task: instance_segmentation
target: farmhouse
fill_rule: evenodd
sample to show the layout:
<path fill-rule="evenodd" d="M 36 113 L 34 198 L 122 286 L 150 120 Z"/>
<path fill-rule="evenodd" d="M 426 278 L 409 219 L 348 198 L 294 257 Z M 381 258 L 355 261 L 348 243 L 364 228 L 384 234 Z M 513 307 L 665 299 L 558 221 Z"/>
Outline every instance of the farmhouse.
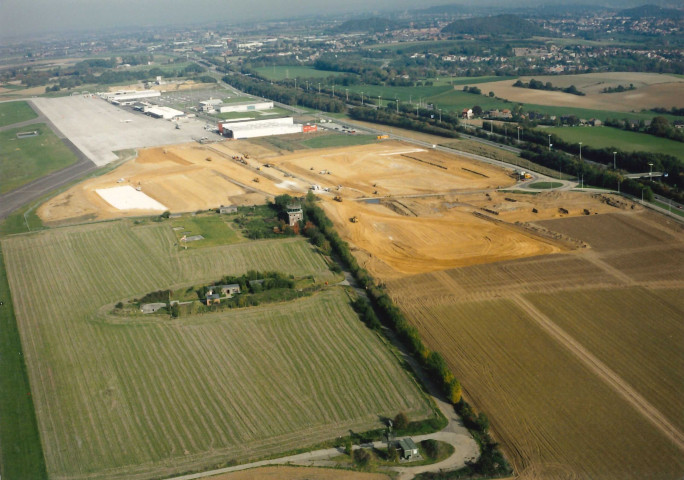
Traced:
<path fill-rule="evenodd" d="M 216 293 L 213 293 L 213 291 L 209 291 L 206 296 L 206 305 L 208 306 L 216 304 L 220 304 L 220 295 Z"/>
<path fill-rule="evenodd" d="M 241 293 L 241 292 L 239 284 L 230 284 L 228 285 L 219 285 L 214 287 L 215 289 L 220 290 L 221 293 L 225 296 L 232 296 L 233 294 L 237 294 Z"/>
<path fill-rule="evenodd" d="M 472 119 L 474 115 L 472 109 L 463 109 L 462 114 L 462 118 L 468 119 Z"/>
<path fill-rule="evenodd" d="M 401 454 L 401 458 L 407 460 L 412 460 L 413 458 L 418 456 L 418 449 L 416 445 L 411 438 L 407 438 L 399 440 L 398 445 L 399 443 L 399 447 Z"/>

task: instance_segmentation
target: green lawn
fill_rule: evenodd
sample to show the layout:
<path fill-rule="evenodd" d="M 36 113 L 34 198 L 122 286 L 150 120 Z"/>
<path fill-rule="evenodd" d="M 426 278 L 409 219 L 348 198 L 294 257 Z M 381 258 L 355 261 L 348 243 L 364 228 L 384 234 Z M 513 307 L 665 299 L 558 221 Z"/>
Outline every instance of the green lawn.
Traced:
<path fill-rule="evenodd" d="M 559 182 L 536 182 L 529 185 L 529 188 L 538 189 L 551 189 L 561 187 L 563 184 Z"/>
<path fill-rule="evenodd" d="M 16 102 L 10 102 L 0 103 L 0 127 L 11 125 L 15 123 L 26 121 L 37 117 L 37 115 L 27 102 L 23 101 L 18 101 Z"/>
<path fill-rule="evenodd" d="M 34 407 L 29 384 L 18 330 L 6 275 L 2 250 L 0 252 L 0 323 L 0 470 L 6 479 L 38 479 L 47 478 L 44 460 L 34 411 Z"/>
<path fill-rule="evenodd" d="M 292 115 L 290 111 L 277 107 L 272 109 L 261 111 L 235 112 L 216 113 L 212 115 L 223 120 L 244 118 L 263 119 L 275 118 L 290 115 Z"/>
<path fill-rule="evenodd" d="M 312 67 L 308 66 L 294 65 L 296 66 L 279 66 L 261 67 L 256 69 L 257 73 L 264 78 L 271 80 L 278 81 L 286 79 L 305 78 L 325 78 L 332 76 L 342 75 L 344 72 L 339 72 L 318 70 Z"/>
<path fill-rule="evenodd" d="M 372 135 L 341 134 L 318 136 L 302 142 L 300 143 L 309 148 L 324 148 L 346 146 L 362 145 L 372 143 L 377 141 L 376 136 Z"/>
<path fill-rule="evenodd" d="M 679 142 L 642 133 L 626 131 L 610 127 L 578 127 L 559 127 L 545 128 L 548 132 L 558 136 L 567 142 L 576 143 L 581 142 L 586 145 L 596 148 L 617 148 L 626 152 L 639 151 L 668 154 L 684 160 L 684 144 Z"/>
<path fill-rule="evenodd" d="M 254 98 L 256 97 L 246 96 L 236 96 L 232 97 L 228 97 L 222 98 L 222 100 L 223 104 L 244 103 L 248 102 L 257 101 L 258 100 Z"/>
<path fill-rule="evenodd" d="M 0 193 L 5 193 L 13 190 L 31 181 L 68 166 L 76 162 L 77 158 L 71 150 L 44 124 L 36 124 L 29 127 L 0 132 L 0 181 Z M 16 133 L 35 129 L 39 132 L 39 136 L 18 139 Z"/>
<path fill-rule="evenodd" d="M 170 223 L 173 228 L 183 227 L 183 229 L 173 230 L 178 241 L 185 233 L 187 236 L 198 235 L 202 235 L 205 239 L 197 241 L 187 242 L 188 248 L 198 248 L 222 245 L 227 245 L 242 242 L 242 238 L 230 223 L 235 216 L 233 215 L 222 215 L 214 213 L 208 213 L 194 216 L 188 215 L 178 218 L 173 219 Z"/>

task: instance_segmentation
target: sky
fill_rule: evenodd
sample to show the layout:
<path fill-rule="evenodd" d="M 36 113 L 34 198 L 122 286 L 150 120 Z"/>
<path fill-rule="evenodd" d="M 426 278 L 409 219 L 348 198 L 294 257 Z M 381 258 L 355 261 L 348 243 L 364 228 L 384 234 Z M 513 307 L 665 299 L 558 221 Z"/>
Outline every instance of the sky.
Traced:
<path fill-rule="evenodd" d="M 231 23 L 252 20 L 288 18 L 309 13 L 362 12 L 371 10 L 417 8 L 416 0 L 135 0 L 0 0 L 0 35 L 6 36 L 56 31 L 84 30 L 133 25 L 158 25 L 213 22 L 222 21 Z M 451 3 L 447 0 L 423 0 L 420 6 Z"/>
<path fill-rule="evenodd" d="M 535 3 L 550 3 L 559 4 L 567 0 L 479 0 L 348 0 L 0 0 L 0 37 L 32 35 L 39 36 L 46 33 L 106 29 L 114 27 L 180 24 L 200 24 L 210 22 L 240 23 L 245 21 L 285 19 L 308 14 L 334 14 L 338 12 L 346 15 L 356 12 L 360 15 L 369 12 L 423 8 L 427 6 L 449 4 L 480 5 L 523 5 Z M 662 3 L 668 0 L 601 0 L 600 4 L 619 4 Z M 584 3 L 593 3 L 589 0 L 578 0 Z"/>

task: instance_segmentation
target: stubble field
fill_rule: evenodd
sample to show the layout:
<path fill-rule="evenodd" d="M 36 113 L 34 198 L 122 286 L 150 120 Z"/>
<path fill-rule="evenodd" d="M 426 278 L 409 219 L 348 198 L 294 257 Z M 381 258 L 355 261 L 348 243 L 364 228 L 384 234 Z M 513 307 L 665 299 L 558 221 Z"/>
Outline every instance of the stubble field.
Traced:
<path fill-rule="evenodd" d="M 254 242 L 178 252 L 169 224 L 133 227 L 124 221 L 62 229 L 4 239 L 2 243 L 48 471 L 51 478 L 144 478 L 163 476 L 272 454 L 379 426 L 380 418 L 403 410 L 418 418 L 429 415 L 429 404 L 381 341 L 358 320 L 342 290 L 333 289 L 296 301 L 171 320 L 133 317 L 130 321 L 109 316 L 113 303 L 166 287 L 179 288 L 254 269 L 282 271 L 300 276 L 314 274 L 318 280 L 333 279 L 321 257 L 300 239 Z"/>
<path fill-rule="evenodd" d="M 680 108 L 684 106 L 684 81 L 677 76 L 660 74 L 615 72 L 596 74 L 520 77 L 526 82 L 533 78 L 544 83 L 551 82 L 554 87 L 566 87 L 574 85 L 587 95 L 579 96 L 556 91 L 544 91 L 513 87 L 515 80 L 487 83 L 487 89 L 493 91 L 497 97 L 504 98 L 514 102 L 621 112 L 639 111 L 657 107 L 669 108 L 674 107 Z M 624 92 L 606 94 L 600 93 L 605 87 L 628 86 L 633 83 L 636 89 Z"/>
<path fill-rule="evenodd" d="M 681 412 L 684 405 L 682 348 L 684 307 L 681 294 L 684 288 L 684 229 L 673 221 L 643 212 L 627 212 L 571 217 L 535 222 L 539 227 L 582 242 L 586 246 L 570 253 L 493 263 L 399 278 L 386 283 L 392 297 L 420 331 L 428 346 L 443 353 L 454 373 L 462 381 L 466 397 L 489 415 L 494 433 L 523 479 L 611 478 L 639 478 L 679 479 L 684 472 L 684 439 Z"/>

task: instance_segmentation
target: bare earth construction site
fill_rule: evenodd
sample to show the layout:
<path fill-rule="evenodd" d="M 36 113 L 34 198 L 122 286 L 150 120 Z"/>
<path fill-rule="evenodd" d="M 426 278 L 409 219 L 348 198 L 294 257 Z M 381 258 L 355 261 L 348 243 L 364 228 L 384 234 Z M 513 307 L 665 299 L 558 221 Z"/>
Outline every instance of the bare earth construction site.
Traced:
<path fill-rule="evenodd" d="M 47 226 L 160 213 L 142 208 L 117 209 L 96 191 L 127 186 L 175 212 L 192 212 L 227 205 L 252 205 L 283 193 L 301 197 L 314 186 L 323 207 L 358 259 L 386 288 L 430 348 L 440 352 L 463 385 L 466 398 L 490 417 L 493 433 L 522 479 L 617 478 L 681 478 L 684 473 L 682 323 L 684 315 L 684 228 L 674 220 L 663 218 L 618 195 L 562 190 L 535 194 L 516 190 L 514 171 L 407 143 L 386 141 L 360 146 L 285 152 L 246 140 L 201 145 L 196 142 L 149 148 L 110 172 L 72 187 L 43 204 L 37 212 Z M 298 392 L 272 393 L 272 400 L 291 410 L 273 430 L 258 423 L 259 414 L 272 414 L 267 400 L 249 417 L 246 429 L 203 439 L 201 429 L 189 429 L 187 445 L 178 439 L 185 426 L 165 410 L 183 408 L 182 382 L 190 382 L 197 391 L 231 376 L 227 370 L 202 381 L 171 352 L 179 347 L 196 349 L 191 360 L 201 368 L 215 369 L 216 358 L 239 363 L 243 351 L 222 354 L 217 343 L 208 345 L 209 352 L 198 351 L 203 329 L 214 339 L 227 334 L 229 321 L 212 317 L 192 325 L 138 326 L 136 335 L 103 322 L 97 308 L 127 296 L 143 294 L 162 282 L 183 287 L 211 276 L 210 259 L 199 254 L 185 257 L 173 250 L 173 236 L 159 227 L 128 228 L 128 224 L 84 226 L 3 240 L 12 292 L 29 292 L 30 279 L 15 272 L 28 261 L 41 281 L 39 291 L 53 291 L 54 298 L 79 297 L 76 325 L 92 347 L 83 353 L 94 363 L 112 334 L 122 350 L 108 352 L 98 376 L 75 383 L 68 378 L 77 361 L 65 332 L 74 327 L 72 315 L 55 311 L 47 296 L 36 301 L 19 294 L 23 308 L 17 312 L 50 473 L 63 478 L 122 477 L 128 469 L 142 478 L 226 458 L 226 451 L 243 441 L 267 455 L 308 433 L 318 442 L 325 431 L 374 426 L 363 405 L 333 405 L 337 415 L 331 424 L 323 412 L 311 426 L 305 421 L 307 404 L 284 402 L 280 395 L 297 397 Z M 166 375 L 165 362 L 182 369 L 177 383 L 160 404 L 136 390 L 140 386 L 119 381 L 121 365 L 133 366 L 138 361 L 131 341 L 143 352 L 147 341 L 166 353 L 164 359 L 145 358 Z M 61 291 L 60 279 L 46 272 L 60 271 L 60 247 L 77 241 L 123 280 L 114 292 L 90 294 L 88 289 L 106 281 L 77 282 L 76 270 L 92 271 L 75 252 L 71 257 L 74 291 Z M 122 406 L 133 400 L 136 413 L 160 428 L 152 439 L 110 452 L 95 462 L 107 444 L 137 437 L 140 427 Z M 346 330 L 350 312 L 336 294 L 325 294 L 323 307 L 303 302 L 293 307 L 312 316 L 333 312 Z M 229 424 L 222 411 L 231 403 L 247 409 L 242 398 L 226 397 L 220 388 L 203 397 L 216 422 Z M 254 257 L 231 246 L 215 250 L 227 264 L 239 257 L 240 269 L 255 267 Z M 410 395 L 402 406 L 417 416 L 426 416 L 427 409 L 406 378 L 400 377 Z M 288 263 L 286 267 L 328 278 L 319 256 L 302 253 L 307 268 Z M 375 409 L 389 416 L 392 402 L 399 402 L 401 389 L 380 400 L 373 389 L 365 390 Z M 396 373 L 388 360 L 377 366 L 384 387 Z M 375 349 L 374 340 L 361 336 L 361 345 L 344 345 L 344 350 Z M 61 430 L 54 423 L 65 411 L 75 424 Z M 277 353 L 279 363 L 296 347 L 292 338 Z M 112 414 L 106 434 L 98 433 L 98 419 Z M 272 338 L 254 339 L 256 349 L 266 348 Z M 140 274 L 127 278 L 119 260 Z M 98 399 L 72 401 L 92 391 Z M 150 375 L 160 393 L 168 387 Z M 78 447 L 60 448 L 79 437 Z M 234 458 L 247 459 L 251 454 L 241 450 Z M 299 366 L 288 365 L 285 373 L 290 376 Z M 41 349 L 52 352 L 49 360 L 40 356 Z M 40 324 L 45 315 L 59 321 Z M 268 268 L 281 265 L 269 257 Z M 61 386 L 68 393 L 54 399 Z M 328 349 L 335 343 L 318 339 Z M 285 254 L 274 246 L 276 259 Z M 144 256 L 144 269 L 135 263 Z M 274 358 L 260 358 L 265 366 Z"/>

